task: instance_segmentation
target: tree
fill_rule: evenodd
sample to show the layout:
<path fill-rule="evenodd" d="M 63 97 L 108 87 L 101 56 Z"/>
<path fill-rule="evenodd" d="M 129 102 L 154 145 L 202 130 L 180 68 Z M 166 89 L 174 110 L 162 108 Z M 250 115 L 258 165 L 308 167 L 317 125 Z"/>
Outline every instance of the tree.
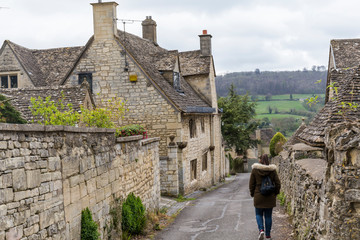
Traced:
<path fill-rule="evenodd" d="M 236 153 L 239 154 L 246 155 L 247 149 L 255 145 L 259 142 L 250 138 L 250 134 L 254 132 L 259 124 L 257 121 L 254 121 L 256 104 L 256 102 L 251 102 L 248 94 L 244 95 L 239 95 L 235 92 L 235 88 L 233 84 L 230 87 L 228 95 L 225 97 L 221 97 L 218 102 L 219 104 L 219 108 L 223 109 L 221 130 L 224 138 L 229 147 L 235 148 Z"/>
<path fill-rule="evenodd" d="M 10 100 L 5 97 L 6 96 L 0 95 L 0 122 L 5 123 L 13 123 L 22 124 L 26 123 L 26 119 L 25 121 L 21 116 L 20 112 L 19 112 L 10 104 Z"/>
<path fill-rule="evenodd" d="M 265 96 L 265 100 L 267 101 L 271 101 L 272 95 L 273 94 L 269 93 Z"/>

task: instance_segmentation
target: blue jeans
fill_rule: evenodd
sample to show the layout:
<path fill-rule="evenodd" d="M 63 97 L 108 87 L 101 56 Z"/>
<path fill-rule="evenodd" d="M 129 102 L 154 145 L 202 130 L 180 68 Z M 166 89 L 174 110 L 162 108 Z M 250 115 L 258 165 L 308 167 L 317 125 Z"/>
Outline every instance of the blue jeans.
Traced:
<path fill-rule="evenodd" d="M 259 231 L 264 230 L 265 230 L 265 235 L 268 236 L 272 236 L 270 235 L 272 224 L 272 212 L 273 208 L 255 208 L 256 218 L 257 223 L 258 225 Z M 265 219 L 265 229 L 264 226 L 264 217 Z"/>

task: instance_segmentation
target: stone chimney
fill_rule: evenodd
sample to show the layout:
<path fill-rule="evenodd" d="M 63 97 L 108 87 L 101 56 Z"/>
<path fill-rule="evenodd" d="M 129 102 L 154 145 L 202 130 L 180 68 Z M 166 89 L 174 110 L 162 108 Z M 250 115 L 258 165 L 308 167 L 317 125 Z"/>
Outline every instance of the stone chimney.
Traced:
<path fill-rule="evenodd" d="M 212 35 L 208 34 L 207 31 L 208 30 L 203 30 L 203 34 L 198 36 L 200 37 L 200 45 L 201 55 L 204 56 L 210 56 L 212 55 L 212 51 L 211 42 Z"/>
<path fill-rule="evenodd" d="M 152 18 L 151 16 L 146 16 L 146 18 L 142 23 L 142 28 L 143 38 L 146 39 L 147 39 L 155 43 L 157 43 L 157 35 L 156 28 L 157 24 L 156 23 Z"/>
<path fill-rule="evenodd" d="M 116 6 L 119 5 L 115 2 L 104 2 L 104 3 L 100 0 L 99 1 L 98 3 L 92 3 L 93 9 L 94 32 L 94 36 L 95 40 L 104 39 L 110 39 L 114 38 L 114 35 L 117 36 L 117 27 Z"/>

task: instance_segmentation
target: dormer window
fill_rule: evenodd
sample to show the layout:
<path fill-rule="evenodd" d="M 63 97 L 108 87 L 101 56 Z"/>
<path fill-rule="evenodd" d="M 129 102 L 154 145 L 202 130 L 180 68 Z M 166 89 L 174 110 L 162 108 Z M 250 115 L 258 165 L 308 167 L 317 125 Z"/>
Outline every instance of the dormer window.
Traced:
<path fill-rule="evenodd" d="M 18 80 L 17 75 L 2 75 L 1 78 L 1 88 L 18 88 Z"/>
<path fill-rule="evenodd" d="M 180 73 L 178 72 L 173 72 L 173 81 L 174 89 L 178 92 L 183 93 L 182 89 L 181 91 L 180 78 Z"/>

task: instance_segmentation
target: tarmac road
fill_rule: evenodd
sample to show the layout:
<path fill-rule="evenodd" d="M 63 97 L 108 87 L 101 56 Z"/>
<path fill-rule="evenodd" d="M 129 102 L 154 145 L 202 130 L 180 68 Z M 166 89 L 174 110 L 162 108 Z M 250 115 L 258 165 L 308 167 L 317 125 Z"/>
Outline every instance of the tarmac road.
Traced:
<path fill-rule="evenodd" d="M 258 239 L 258 232 L 255 217 L 255 211 L 253 205 L 253 201 L 249 194 L 248 184 L 250 173 L 245 173 L 236 175 L 235 180 L 199 197 L 198 199 L 190 202 L 180 213 L 176 218 L 174 222 L 155 237 L 156 240 L 245 240 L 253 240 Z"/>

